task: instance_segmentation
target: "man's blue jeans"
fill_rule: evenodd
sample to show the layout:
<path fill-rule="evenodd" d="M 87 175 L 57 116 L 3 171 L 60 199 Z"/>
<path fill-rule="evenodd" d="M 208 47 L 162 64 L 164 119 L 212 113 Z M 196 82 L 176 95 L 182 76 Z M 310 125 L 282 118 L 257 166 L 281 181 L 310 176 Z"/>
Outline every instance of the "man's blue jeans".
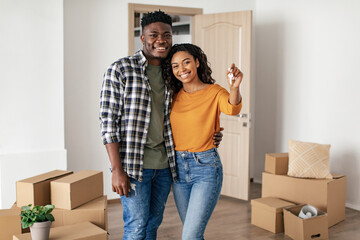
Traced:
<path fill-rule="evenodd" d="M 161 224 L 166 203 L 170 190 L 172 181 L 170 169 L 143 169 L 143 181 L 141 182 L 131 178 L 130 180 L 131 188 L 131 192 L 129 193 L 129 197 L 124 196 L 120 196 L 123 207 L 124 233 L 123 240 L 156 240 L 157 230 L 160 225 Z"/>
<path fill-rule="evenodd" d="M 203 240 L 206 226 L 215 207 L 219 198 L 223 179 L 223 170 L 219 155 L 216 148 L 215 148 L 202 152 L 196 152 L 194 153 L 185 151 L 183 152 L 176 151 L 176 161 L 178 172 L 178 181 L 173 184 L 173 190 L 175 202 L 183 225 L 182 240 Z"/>

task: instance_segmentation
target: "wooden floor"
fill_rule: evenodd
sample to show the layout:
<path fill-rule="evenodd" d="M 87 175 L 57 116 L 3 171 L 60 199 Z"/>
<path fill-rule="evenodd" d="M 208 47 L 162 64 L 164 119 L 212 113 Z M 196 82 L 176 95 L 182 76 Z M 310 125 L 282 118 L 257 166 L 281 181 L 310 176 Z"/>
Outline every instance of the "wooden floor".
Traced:
<path fill-rule="evenodd" d="M 247 240 L 256 239 L 261 240 L 268 239 L 283 240 L 292 239 L 282 233 L 274 234 L 255 226 L 251 225 L 251 207 L 249 202 L 221 196 L 219 201 L 209 222 L 205 234 L 205 240 Z M 329 239 L 334 240 L 356 240 L 360 239 L 360 212 L 358 211 L 346 208 L 346 219 L 329 229 Z M 181 239 L 181 233 L 182 227 L 180 219 L 178 215 L 172 194 L 170 194 L 164 215 L 163 222 L 158 231 L 158 240 L 177 240 Z M 122 207 L 120 203 L 109 203 L 108 213 L 109 217 L 109 240 L 122 240 L 123 232 Z M 251 199 L 259 198 L 261 194 L 261 184 L 251 183 Z"/>

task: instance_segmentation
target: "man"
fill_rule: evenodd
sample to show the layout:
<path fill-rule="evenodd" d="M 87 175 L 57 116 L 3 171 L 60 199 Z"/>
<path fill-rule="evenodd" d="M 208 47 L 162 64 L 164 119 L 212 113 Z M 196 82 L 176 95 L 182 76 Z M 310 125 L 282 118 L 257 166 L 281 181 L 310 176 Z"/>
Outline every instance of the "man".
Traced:
<path fill-rule="evenodd" d="M 159 10 L 145 15 L 141 21 L 142 31 L 141 40 L 144 48 L 131 56 L 120 59 L 112 64 L 105 73 L 101 94 L 100 115 L 102 137 L 110 160 L 112 172 L 112 190 L 120 195 L 123 208 L 124 230 L 124 239 L 156 239 L 157 230 L 162 220 L 166 202 L 169 194 L 172 180 L 177 181 L 174 151 L 174 147 L 169 119 L 171 106 L 170 90 L 166 87 L 162 77 L 161 62 L 168 54 L 172 45 L 172 21 L 170 16 Z"/>

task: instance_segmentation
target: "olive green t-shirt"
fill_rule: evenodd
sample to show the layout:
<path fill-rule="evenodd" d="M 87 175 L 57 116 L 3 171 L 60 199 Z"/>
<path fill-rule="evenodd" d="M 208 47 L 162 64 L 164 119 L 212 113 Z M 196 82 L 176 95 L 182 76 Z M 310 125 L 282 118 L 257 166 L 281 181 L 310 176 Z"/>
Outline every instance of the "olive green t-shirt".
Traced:
<path fill-rule="evenodd" d="M 146 68 L 146 72 L 149 79 L 150 84 L 151 88 L 151 110 L 150 125 L 148 130 L 147 139 L 144 149 L 144 163 L 143 167 L 146 169 L 164 169 L 169 167 L 168 158 L 166 153 L 164 137 L 164 111 L 165 89 L 165 85 L 164 81 L 162 77 L 162 71 L 161 66 L 155 66 L 149 64 Z"/>

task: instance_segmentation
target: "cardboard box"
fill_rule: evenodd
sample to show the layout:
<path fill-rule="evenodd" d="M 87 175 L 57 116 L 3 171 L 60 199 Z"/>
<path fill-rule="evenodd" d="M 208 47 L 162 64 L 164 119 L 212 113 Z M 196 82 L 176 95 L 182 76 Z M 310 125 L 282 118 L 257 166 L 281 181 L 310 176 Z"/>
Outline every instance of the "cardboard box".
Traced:
<path fill-rule="evenodd" d="M 255 225 L 259 227 L 274 233 L 279 233 L 284 231 L 283 214 L 283 208 L 286 207 L 293 206 L 296 204 L 277 198 L 267 197 L 265 198 L 260 198 L 251 200 L 251 224 Z"/>
<path fill-rule="evenodd" d="M 288 171 L 288 153 L 267 153 L 265 156 L 265 172 L 266 172 L 279 175 L 286 175 Z"/>
<path fill-rule="evenodd" d="M 18 226 L 19 226 L 21 230 L 20 233 L 25 233 L 30 232 L 30 228 L 29 227 L 24 229 L 22 229 L 21 222 L 21 218 L 19 215 L 19 221 Z M 20 215 L 21 211 L 21 208 L 18 207 L 16 203 L 16 202 L 12 205 L 11 209 L 13 210 L 17 210 L 19 213 Z M 12 235 L 11 238 L 12 240 Z"/>
<path fill-rule="evenodd" d="M 301 209 L 304 205 L 299 206 L 291 207 L 283 209 L 284 213 L 285 234 L 292 238 L 296 240 L 312 240 L 314 239 L 319 240 L 328 239 L 328 221 L 326 213 L 322 212 L 318 209 L 318 216 L 306 219 L 303 219 L 298 216 Z"/>
<path fill-rule="evenodd" d="M 103 196 L 87 203 L 75 209 L 71 210 L 61 209 L 55 208 L 52 212 L 53 215 L 56 220 L 52 223 L 52 227 L 56 227 L 66 225 L 88 221 L 107 231 L 108 229 L 108 217 L 107 200 L 107 196 Z"/>
<path fill-rule="evenodd" d="M 345 209 L 346 187 L 346 176 L 333 174 L 334 179 L 308 179 L 291 177 L 284 175 L 276 175 L 264 172 L 263 171 L 262 180 L 262 197 L 276 197 L 299 204 L 309 204 L 314 206 L 322 211 L 327 212 L 328 222 L 328 226 L 330 227 L 345 219 Z"/>
<path fill-rule="evenodd" d="M 5 210 L 0 210 L 0 239 L 3 240 L 11 240 L 13 235 L 16 234 L 21 234 L 21 223 L 20 210 L 18 209 L 3 209 Z"/>
<path fill-rule="evenodd" d="M 16 182 L 16 190 L 17 206 L 21 207 L 29 204 L 36 205 L 45 205 L 51 203 L 50 194 L 50 182 L 73 173 L 71 171 L 55 170 L 50 172 L 39 175 L 29 178 L 21 180 Z"/>
<path fill-rule="evenodd" d="M 107 231 L 108 231 L 108 220 L 107 197 L 106 195 L 99 198 L 93 200 L 85 204 L 84 204 L 77 208 L 72 210 L 61 209 L 55 208 L 52 212 L 53 217 L 54 215 L 55 220 L 50 227 L 57 227 L 77 223 L 89 221 L 90 222 Z M 16 209 L 20 215 L 21 208 L 17 207 L 15 202 L 11 209 Z M 20 233 L 25 233 L 30 232 L 30 228 L 27 228 L 22 230 Z M 21 229 L 20 216 L 19 218 L 19 225 Z"/>
<path fill-rule="evenodd" d="M 50 229 L 50 236 L 49 240 L 107 240 L 107 232 L 100 228 L 89 222 L 81 223 L 70 225 L 53 228 Z M 25 233 L 27 234 L 15 235 L 13 236 L 13 240 L 31 240 L 31 233 Z"/>
<path fill-rule="evenodd" d="M 51 203 L 57 208 L 59 208 L 71 210 L 79 206 L 97 198 L 103 196 L 103 174 L 101 171 L 87 170 L 83 170 L 68 176 L 51 182 Z"/>

